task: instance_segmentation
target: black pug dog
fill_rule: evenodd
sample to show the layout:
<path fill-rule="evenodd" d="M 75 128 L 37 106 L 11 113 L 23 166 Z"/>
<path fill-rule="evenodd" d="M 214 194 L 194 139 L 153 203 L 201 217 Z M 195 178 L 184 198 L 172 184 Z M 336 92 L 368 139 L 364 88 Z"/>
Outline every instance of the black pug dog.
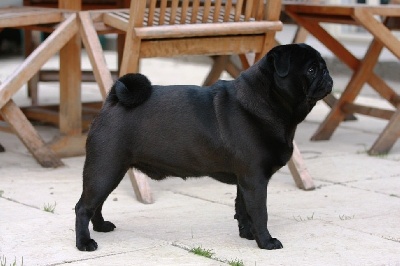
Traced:
<path fill-rule="evenodd" d="M 112 231 L 116 225 L 103 219 L 102 206 L 107 197 L 118 185 L 130 167 L 136 168 L 155 180 L 160 180 L 172 175 L 181 178 L 208 176 L 225 183 L 237 185 L 236 212 L 234 218 L 238 220 L 239 235 L 250 240 L 255 239 L 261 249 L 279 249 L 283 247 L 279 240 L 271 236 L 267 228 L 268 215 L 266 206 L 267 186 L 272 175 L 288 162 L 292 154 L 295 131 L 297 126 L 307 115 L 318 101 L 331 92 L 333 83 L 324 60 L 316 50 L 306 44 L 294 44 L 275 47 L 264 57 L 234 80 L 226 81 L 221 80 L 208 87 L 185 85 L 162 86 L 152 85 L 146 77 L 140 74 L 128 74 L 118 79 L 112 87 L 103 107 L 98 116 L 93 122 L 87 139 L 86 150 L 86 158 L 83 171 L 83 192 L 75 208 L 76 216 L 76 247 L 82 251 L 92 251 L 97 249 L 97 244 L 90 236 L 88 225 L 91 220 L 94 231 L 105 232 Z"/>

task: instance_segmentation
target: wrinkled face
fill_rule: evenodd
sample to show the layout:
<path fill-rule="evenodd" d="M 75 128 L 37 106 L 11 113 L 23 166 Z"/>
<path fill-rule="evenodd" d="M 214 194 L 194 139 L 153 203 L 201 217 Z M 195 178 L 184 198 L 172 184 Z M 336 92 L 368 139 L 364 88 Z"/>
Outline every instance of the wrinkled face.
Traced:
<path fill-rule="evenodd" d="M 327 68 L 324 60 L 319 53 L 313 48 L 305 44 L 294 44 L 288 45 L 278 46 L 271 50 L 269 54 L 273 59 L 275 71 L 274 77 L 277 93 L 286 98 L 291 105 L 307 105 L 309 112 L 317 101 L 322 99 L 331 92 L 333 84 L 332 79 Z"/>

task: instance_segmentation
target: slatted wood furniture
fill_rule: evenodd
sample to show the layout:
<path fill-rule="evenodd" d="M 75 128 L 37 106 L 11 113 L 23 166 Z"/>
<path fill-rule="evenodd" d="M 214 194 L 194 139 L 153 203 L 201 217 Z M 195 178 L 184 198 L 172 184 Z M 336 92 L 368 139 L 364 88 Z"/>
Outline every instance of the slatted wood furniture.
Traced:
<path fill-rule="evenodd" d="M 131 2 L 130 10 L 124 10 L 80 12 L 81 30 L 82 39 L 92 64 L 97 82 L 104 98 L 113 82 L 101 52 L 101 47 L 96 37 L 99 27 L 102 32 L 112 29 L 127 33 L 120 75 L 130 72 L 139 72 L 139 62 L 141 58 L 154 57 L 168 57 L 184 55 L 224 55 L 237 54 L 241 55 L 245 67 L 249 67 L 252 63 L 247 61 L 244 55 L 249 52 L 255 52 L 255 60 L 259 59 L 275 44 L 274 37 L 276 31 L 282 27 L 279 17 L 281 5 L 280 1 L 269 1 L 265 4 L 262 0 L 236 1 L 236 5 L 232 5 L 232 1 L 217 1 L 159 0 L 140 0 Z M 293 157 L 289 165 L 298 186 L 304 189 L 314 189 L 314 184 L 303 162 L 296 145 Z M 128 171 L 137 196 L 140 201 L 148 203 L 152 201 L 150 190 L 146 178 L 141 174 Z"/>
<path fill-rule="evenodd" d="M 71 58 L 71 51 L 68 46 L 69 42 L 74 41 L 74 37 L 79 29 L 76 14 L 59 9 L 17 7 L 15 8 L 0 8 L 0 28 L 17 28 L 54 27 L 53 33 L 36 49 L 31 54 L 11 75 L 6 78 L 0 86 L 0 113 L 2 118 L 7 122 L 11 129 L 22 141 L 35 158 L 42 166 L 49 167 L 55 167 L 63 165 L 61 160 L 43 140 L 21 110 L 12 99 L 13 95 L 38 71 L 45 62 L 58 52 L 60 52 L 61 57 L 68 58 L 66 62 L 61 63 L 62 72 L 61 79 L 62 86 L 65 90 L 61 93 L 66 99 L 75 91 L 68 79 L 75 78 L 68 76 L 75 74 L 67 66 Z M 74 126 L 80 115 L 80 108 L 76 108 L 77 102 L 62 102 L 60 107 L 63 111 L 60 117 L 60 124 L 65 133 L 75 130 Z M 79 82 L 79 76 L 77 78 Z"/>
<path fill-rule="evenodd" d="M 69 6 L 68 8 L 76 10 L 89 10 L 104 9 L 127 8 L 129 7 L 130 0 L 79 0 L 79 3 L 74 6 Z M 33 105 L 38 104 L 38 82 L 43 81 L 57 82 L 59 79 L 59 70 L 40 70 L 28 83 L 28 90 Z M 40 7 L 57 8 L 59 0 L 24 0 L 23 5 L 27 7 Z M 27 56 L 34 50 L 37 45 L 33 40 L 32 35 L 32 31 L 25 29 L 24 32 L 24 44 L 25 56 Z M 82 70 L 82 81 L 94 81 L 92 71 Z M 117 41 L 117 47 L 118 51 L 122 51 L 124 43 L 123 35 L 119 35 Z M 48 27 L 38 29 L 44 31 L 50 32 L 53 30 Z M 119 62 L 122 57 L 122 52 L 117 54 Z"/>
<path fill-rule="evenodd" d="M 289 4 L 285 6 L 285 10 L 297 23 L 305 28 L 328 48 L 354 72 L 346 88 L 339 99 L 313 136 L 312 140 L 328 140 L 335 130 L 343 120 L 346 114 L 358 113 L 374 117 L 385 119 L 389 121 L 387 125 L 369 150 L 368 154 L 379 154 L 388 152 L 400 136 L 400 96 L 381 78 L 374 73 L 373 69 L 384 46 L 400 59 L 400 40 L 391 32 L 394 27 L 399 28 L 400 6 L 396 5 L 383 5 L 375 6 L 359 4 L 342 6 L 332 5 L 322 5 L 318 4 L 312 5 Z M 319 24 L 324 22 L 329 23 L 359 25 L 374 36 L 368 50 L 363 59 L 358 59 Z M 391 110 L 356 104 L 355 100 L 365 83 L 369 83 L 376 92 L 393 106 Z"/>

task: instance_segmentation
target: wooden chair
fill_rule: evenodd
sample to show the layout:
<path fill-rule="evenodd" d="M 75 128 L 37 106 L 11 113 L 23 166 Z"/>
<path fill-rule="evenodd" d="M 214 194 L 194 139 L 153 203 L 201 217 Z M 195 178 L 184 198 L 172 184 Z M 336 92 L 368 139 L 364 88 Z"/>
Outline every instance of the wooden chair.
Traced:
<path fill-rule="evenodd" d="M 11 129 L 21 140 L 39 163 L 45 167 L 57 167 L 63 164 L 56 154 L 47 146 L 21 110 L 12 99 L 13 95 L 36 73 L 37 73 L 43 64 L 59 51 L 75 36 L 79 29 L 76 14 L 57 9 L 26 7 L 16 7 L 14 8 L 0 8 L 0 28 L 23 28 L 52 27 L 54 31 L 42 44 L 29 55 L 26 59 L 0 86 L 0 113 L 2 118 L 7 122 Z"/>
<path fill-rule="evenodd" d="M 285 7 L 286 12 L 298 23 L 305 28 L 325 45 L 342 61 L 351 68 L 354 72 L 345 90 L 326 118 L 313 136 L 311 140 L 325 140 L 330 138 L 334 131 L 347 114 L 359 113 L 365 115 L 389 120 L 387 125 L 369 150 L 368 154 L 379 154 L 388 152 L 400 136 L 400 96 L 372 71 L 384 46 L 400 59 L 400 40 L 392 34 L 391 30 L 400 28 L 400 5 L 386 5 L 374 6 L 357 4 L 344 6 L 332 5 L 302 5 L 290 4 Z M 352 54 L 337 40 L 319 25 L 324 22 L 343 24 L 358 25 L 370 32 L 373 38 L 368 50 L 363 59 L 359 60 Z M 374 90 L 391 104 L 394 110 L 389 110 L 353 103 L 365 83 L 369 83 Z M 375 16 L 381 16 L 382 20 L 377 20 Z"/>
<path fill-rule="evenodd" d="M 265 4 L 263 0 L 237 0 L 234 6 L 231 1 L 212 0 L 208 1 L 168 0 L 142 0 L 136 1 L 132 0 L 130 10 L 80 12 L 81 30 L 82 39 L 92 64 L 97 82 L 104 98 L 113 82 L 101 52 L 101 47 L 96 37 L 98 30 L 103 31 L 116 30 L 128 34 L 125 44 L 123 58 L 120 68 L 120 75 L 130 72 L 138 72 L 140 59 L 150 57 L 168 57 L 184 55 L 222 55 L 239 54 L 247 68 L 251 64 L 244 55 L 249 52 L 255 52 L 255 60 L 259 59 L 275 44 L 274 37 L 276 31 L 281 29 L 282 25 L 279 19 L 281 1 L 269 1 Z M 313 189 L 314 185 L 306 169 L 296 145 L 294 158 L 289 165 L 294 174 L 297 185 L 304 189 Z M 141 174 L 130 171 L 129 174 L 137 196 L 140 201 L 148 203 L 152 202 L 150 190 L 145 177 Z"/>

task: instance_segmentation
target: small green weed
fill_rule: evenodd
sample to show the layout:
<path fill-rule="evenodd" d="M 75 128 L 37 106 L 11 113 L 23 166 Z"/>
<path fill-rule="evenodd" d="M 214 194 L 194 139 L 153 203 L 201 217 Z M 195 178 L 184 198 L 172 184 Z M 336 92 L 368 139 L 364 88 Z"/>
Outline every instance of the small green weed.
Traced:
<path fill-rule="evenodd" d="M 4 191 L 2 190 L 0 190 L 0 196 L 1 198 L 4 193 Z"/>
<path fill-rule="evenodd" d="M 233 259 L 235 260 L 227 261 L 227 262 L 229 265 L 234 266 L 244 266 L 244 265 L 243 261 L 238 259 Z"/>
<path fill-rule="evenodd" d="M 54 213 L 56 206 L 56 202 L 53 204 L 49 204 L 51 203 L 44 204 L 43 210 L 47 212 Z"/>
<path fill-rule="evenodd" d="M 194 253 L 194 254 L 208 258 L 212 258 L 212 257 L 215 253 L 210 249 L 204 249 L 201 247 L 195 247 L 197 248 L 193 248 L 188 252 Z"/>
<path fill-rule="evenodd" d="M 7 264 L 7 259 L 3 254 L 0 258 L 0 266 L 16 266 L 18 265 L 16 261 L 16 258 L 14 258 L 14 262 L 13 262 L 9 264 Z M 22 256 L 21 262 L 21 266 L 23 266 L 24 262 L 23 264 L 23 258 Z"/>
<path fill-rule="evenodd" d="M 389 154 L 390 153 L 387 152 L 383 153 L 374 154 L 370 155 L 372 156 L 383 159 L 387 158 Z"/>

